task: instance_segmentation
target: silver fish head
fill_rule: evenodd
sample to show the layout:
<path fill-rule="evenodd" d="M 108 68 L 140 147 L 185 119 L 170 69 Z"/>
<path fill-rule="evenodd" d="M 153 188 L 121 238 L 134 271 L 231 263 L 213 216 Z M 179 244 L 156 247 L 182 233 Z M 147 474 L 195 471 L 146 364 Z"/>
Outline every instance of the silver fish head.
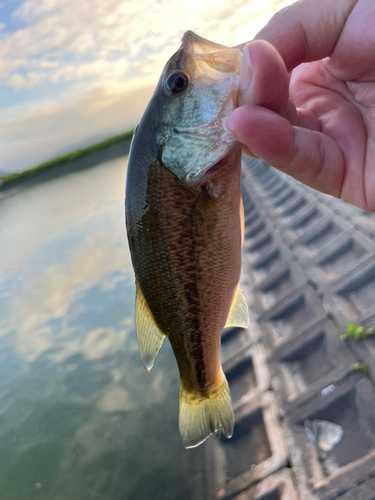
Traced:
<path fill-rule="evenodd" d="M 226 132 L 223 126 L 223 120 L 236 108 L 241 57 L 241 51 L 223 46 L 204 39 L 189 31 L 184 34 L 181 47 L 167 62 L 155 91 L 137 129 L 133 142 L 137 142 L 137 134 L 144 147 L 146 142 L 164 166 L 174 173 L 178 178 L 187 184 L 193 185 L 203 177 L 206 172 L 223 158 L 237 145 L 237 141 Z"/>

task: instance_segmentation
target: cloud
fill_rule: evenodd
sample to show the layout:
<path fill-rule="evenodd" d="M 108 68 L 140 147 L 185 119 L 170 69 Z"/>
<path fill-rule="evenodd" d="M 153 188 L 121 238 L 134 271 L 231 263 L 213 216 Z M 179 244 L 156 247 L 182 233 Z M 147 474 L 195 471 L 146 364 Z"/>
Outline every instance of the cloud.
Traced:
<path fill-rule="evenodd" d="M 91 360 L 98 359 L 109 354 L 113 355 L 115 353 L 123 347 L 126 336 L 126 330 L 116 331 L 112 328 L 100 328 L 90 331 L 87 335 L 82 346 L 82 351 L 86 358 Z"/>
<path fill-rule="evenodd" d="M 62 152 L 74 149 L 84 143 L 92 143 L 92 137 L 99 139 L 125 131 L 136 125 L 152 94 L 153 86 L 128 91 L 124 88 L 116 86 L 105 86 L 97 84 L 90 88 L 75 92 L 74 97 L 69 92 L 58 100 L 52 99 L 44 100 L 27 106 L 23 105 L 8 109 L 0 123 L 0 171 L 21 171 L 54 157 Z"/>
<path fill-rule="evenodd" d="M 155 3 L 148 0 L 133 2 L 113 0 L 104 2 L 97 0 L 27 0 L 12 14 L 24 22 L 26 27 L 4 37 L 0 41 L 0 81 L 3 85 L 17 88 L 36 85 L 42 82 L 70 81 L 92 75 L 98 81 L 108 81 L 115 76 L 120 79 L 134 79 L 134 66 L 145 61 L 155 59 L 161 67 L 165 61 L 166 52 L 170 55 L 177 47 L 183 32 L 190 29 L 221 43 L 231 45 L 251 39 L 264 22 L 264 14 L 270 16 L 275 8 L 291 3 L 287 0 L 246 1 L 242 0 L 212 0 L 208 2 L 185 2 L 181 4 L 171 1 Z M 244 24 L 248 26 L 244 39 L 238 40 L 237 30 Z M 155 80 L 155 75 L 147 70 L 147 65 L 142 65 L 149 79 Z"/>
<path fill-rule="evenodd" d="M 32 361 L 56 342 L 56 335 L 64 339 L 58 351 L 51 354 L 55 362 L 59 362 L 75 353 L 80 352 L 88 359 L 97 359 L 101 353 L 112 353 L 122 346 L 125 338 L 133 328 L 133 309 L 128 309 L 122 295 L 117 298 L 123 306 L 124 321 L 114 327 L 114 316 L 110 317 L 111 327 L 101 325 L 92 327 L 86 322 L 87 333 L 84 338 L 71 334 L 80 328 L 79 318 L 87 313 L 86 295 L 98 287 L 98 294 L 103 301 L 127 287 L 133 291 L 130 257 L 124 227 L 124 192 L 126 164 L 122 158 L 113 161 L 102 167 L 90 170 L 90 184 L 87 185 L 87 172 L 81 172 L 34 188 L 19 196 L 4 200 L 2 204 L 4 222 L 1 238 L 4 242 L 0 270 L 1 282 L 10 283 L 8 311 L 8 319 L 0 324 L 1 336 L 15 331 L 17 355 Z M 24 206 L 30 207 L 25 214 Z M 129 300 L 133 301 L 133 292 Z"/>
<path fill-rule="evenodd" d="M 123 387 L 110 387 L 105 393 L 102 399 L 98 402 L 98 407 L 102 412 L 107 413 L 118 412 L 120 411 L 125 412 L 130 410 L 134 410 L 136 406 L 134 399 L 131 394 L 127 392 Z"/>
<path fill-rule="evenodd" d="M 171 28 L 168 4 L 154 5 L 152 9 L 149 0 L 141 0 L 137 2 L 85 0 L 78 2 L 71 0 L 26 0 L 13 15 L 23 21 L 26 27 L 8 35 L 0 40 L 0 83 L 5 86 L 20 88 L 34 85 L 45 82 L 69 81 L 89 76 L 95 77 L 96 81 L 109 81 L 112 77 L 132 79 L 133 65 L 158 53 L 171 42 L 171 35 L 165 35 Z M 174 31 L 179 38 L 182 30 L 182 20 L 174 26 Z M 59 64 L 47 66 L 52 62 Z"/>
<path fill-rule="evenodd" d="M 270 17 L 273 11 L 293 2 L 293 0 L 216 0 L 187 2 L 139 0 L 132 2 L 121 0 L 25 0 L 12 14 L 23 28 L 0 34 L 0 86 L 17 91 L 24 96 L 29 88 L 40 89 L 40 98 L 34 98 L 33 105 L 9 106 L 2 110 L 0 125 L 0 170 L 17 171 L 30 167 L 92 138 L 104 137 L 132 126 L 137 122 L 166 61 L 178 47 L 183 32 L 190 29 L 205 37 L 226 45 L 234 45 L 252 38 Z M 47 101 L 42 96 L 43 85 L 63 84 L 62 93 Z"/>

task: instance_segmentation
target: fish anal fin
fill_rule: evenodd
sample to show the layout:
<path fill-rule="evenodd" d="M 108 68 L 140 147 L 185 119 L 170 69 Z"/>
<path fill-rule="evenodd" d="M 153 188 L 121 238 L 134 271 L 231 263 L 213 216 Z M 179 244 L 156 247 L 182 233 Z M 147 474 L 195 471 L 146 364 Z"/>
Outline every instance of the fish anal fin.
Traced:
<path fill-rule="evenodd" d="M 135 320 L 140 355 L 145 368 L 150 372 L 154 364 L 154 362 L 161 347 L 165 336 L 157 325 L 144 296 L 139 286 L 137 284 L 136 291 Z"/>
<path fill-rule="evenodd" d="M 239 285 L 238 285 L 235 291 L 231 307 L 225 326 L 225 328 L 230 327 L 238 327 L 247 328 L 249 325 L 249 315 L 247 303 L 245 298 Z"/>
<path fill-rule="evenodd" d="M 217 387 L 206 397 L 190 393 L 181 386 L 180 393 L 179 426 L 180 434 L 185 448 L 193 448 L 204 442 L 210 435 L 214 433 L 218 434 L 223 433 L 226 437 L 230 438 L 233 433 L 234 418 L 228 384 L 224 374 L 222 374 L 222 383 Z"/>

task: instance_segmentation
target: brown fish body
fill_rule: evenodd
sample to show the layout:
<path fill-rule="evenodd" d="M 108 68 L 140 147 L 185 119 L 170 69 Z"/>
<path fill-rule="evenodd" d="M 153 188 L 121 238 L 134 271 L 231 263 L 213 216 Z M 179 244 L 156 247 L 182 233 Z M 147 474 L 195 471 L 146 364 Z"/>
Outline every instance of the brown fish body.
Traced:
<path fill-rule="evenodd" d="M 196 187 L 188 187 L 157 161 L 146 167 L 147 184 L 143 186 L 143 193 L 133 193 L 141 203 L 141 213 L 128 213 L 128 227 L 136 227 L 136 231 L 128 230 L 137 282 L 160 330 L 169 338 L 178 363 L 182 385 L 193 394 L 202 395 L 208 393 L 214 386 L 222 381 L 222 375 L 219 354 L 221 332 L 226 322 L 240 275 L 241 263 L 240 182 L 240 150 L 238 146 L 213 173 L 208 173 Z"/>

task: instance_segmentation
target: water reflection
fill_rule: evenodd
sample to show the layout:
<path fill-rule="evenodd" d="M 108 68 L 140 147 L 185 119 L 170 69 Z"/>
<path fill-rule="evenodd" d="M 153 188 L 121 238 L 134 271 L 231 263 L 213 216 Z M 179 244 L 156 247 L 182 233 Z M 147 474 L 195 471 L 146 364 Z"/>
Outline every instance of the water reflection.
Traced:
<path fill-rule="evenodd" d="M 0 263 L 0 496 L 1 500 L 66 499 L 133 500 L 190 498 L 190 484 L 200 459 L 201 449 L 184 451 L 178 433 L 178 376 L 175 360 L 166 341 L 150 376 L 143 367 L 139 357 L 133 321 L 134 283 L 125 237 L 123 204 L 126 160 L 118 159 L 87 170 L 31 188 L 0 200 L 0 246 L 3 254 Z"/>

